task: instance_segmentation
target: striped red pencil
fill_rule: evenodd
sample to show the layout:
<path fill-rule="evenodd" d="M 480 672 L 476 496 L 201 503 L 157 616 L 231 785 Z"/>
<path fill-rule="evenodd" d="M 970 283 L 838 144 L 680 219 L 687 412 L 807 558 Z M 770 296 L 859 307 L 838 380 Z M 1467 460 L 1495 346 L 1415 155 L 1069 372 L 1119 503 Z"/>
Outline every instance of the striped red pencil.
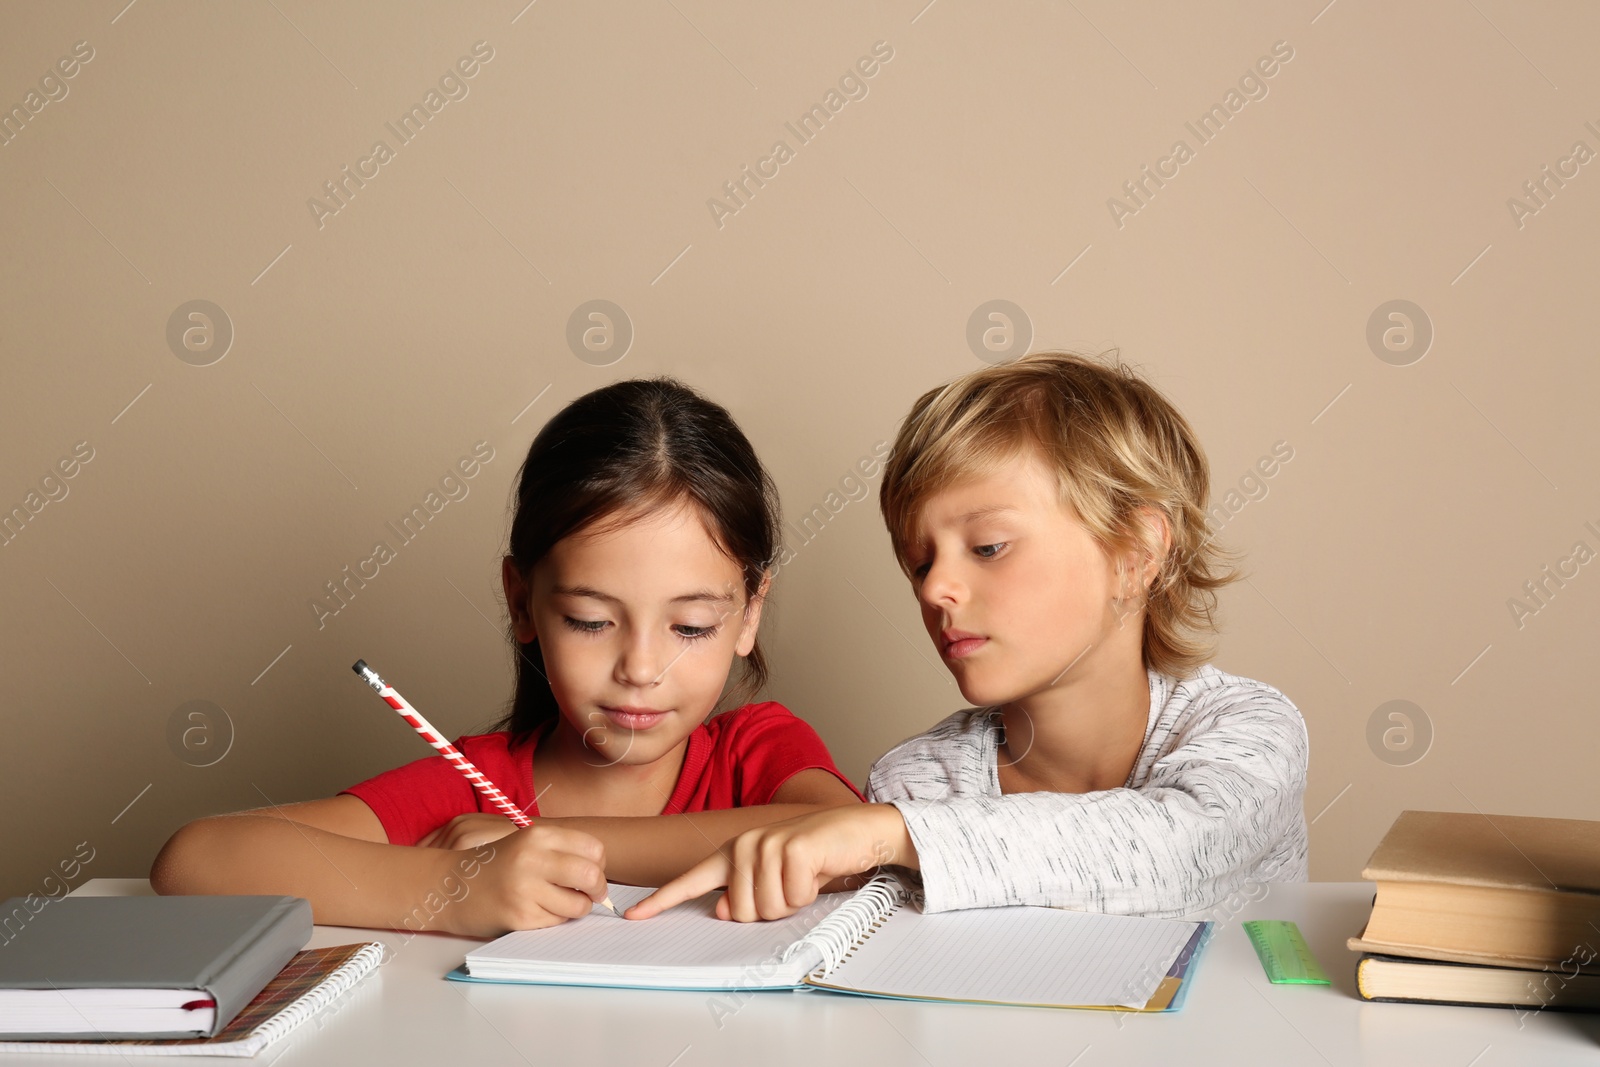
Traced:
<path fill-rule="evenodd" d="M 521 828 L 531 826 L 531 820 L 509 798 L 451 743 L 445 740 L 441 734 L 371 668 L 362 660 L 357 660 L 352 669 L 431 746 L 436 750 L 503 814 Z M 608 896 L 601 904 L 620 917 L 620 913 Z"/>

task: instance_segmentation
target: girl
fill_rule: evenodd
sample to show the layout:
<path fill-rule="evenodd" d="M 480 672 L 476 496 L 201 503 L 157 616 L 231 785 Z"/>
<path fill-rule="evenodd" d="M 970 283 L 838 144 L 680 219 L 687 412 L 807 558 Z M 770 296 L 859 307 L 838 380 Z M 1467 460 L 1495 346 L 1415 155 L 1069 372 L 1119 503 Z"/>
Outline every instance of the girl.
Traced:
<path fill-rule="evenodd" d="M 744 658 L 741 698 L 758 690 L 767 674 L 756 636 L 779 545 L 776 494 L 771 480 L 727 411 L 671 379 L 623 381 L 582 396 L 553 418 L 536 437 L 520 472 L 516 508 L 502 574 L 516 650 L 516 690 L 509 714 L 496 732 L 460 738 L 457 747 L 535 821 L 518 831 L 437 754 L 381 774 L 334 797 L 195 821 L 174 834 L 155 861 L 150 879 L 159 893 L 286 893 L 310 899 L 317 923 L 374 927 L 401 925 L 482 936 L 545 926 L 584 914 L 605 896 L 607 879 L 657 886 L 744 829 L 860 799 L 811 728 L 777 703 L 746 704 L 705 721 L 723 693 L 735 656 Z"/>
<path fill-rule="evenodd" d="M 939 654 L 972 704 L 883 756 L 872 769 L 866 806 L 818 813 L 748 832 L 627 912 L 638 919 L 725 884 L 718 914 L 740 920 L 783 917 L 810 902 L 824 882 L 887 862 L 920 869 L 925 910 L 1024 904 L 1165 916 L 1201 911 L 1263 882 L 1306 879 L 1307 831 L 1301 808 L 1309 749 L 1301 714 L 1280 690 L 1209 666 L 1214 590 L 1239 576 L 1216 569 L 1221 554 L 1205 532 L 1207 462 L 1189 424 L 1157 391 L 1127 370 L 1068 355 L 1040 354 L 978 371 L 923 396 L 904 422 L 886 467 L 879 498 L 893 545 Z"/>

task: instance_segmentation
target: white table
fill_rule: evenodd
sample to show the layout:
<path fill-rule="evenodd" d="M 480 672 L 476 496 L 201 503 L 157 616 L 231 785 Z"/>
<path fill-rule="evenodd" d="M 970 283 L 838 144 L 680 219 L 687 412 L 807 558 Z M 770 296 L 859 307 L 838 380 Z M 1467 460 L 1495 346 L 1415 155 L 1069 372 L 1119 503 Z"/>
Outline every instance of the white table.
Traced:
<path fill-rule="evenodd" d="M 718 1021 L 712 1005 L 718 994 L 469 984 L 442 979 L 478 941 L 449 937 L 317 926 L 311 947 L 378 939 L 397 949 L 391 959 L 346 997 L 261 1054 L 256 1062 L 301 1067 L 319 1064 L 458 1065 L 485 1067 L 562 1064 L 682 1067 L 761 1064 L 994 1065 L 1097 1067 L 1115 1062 L 1192 1067 L 1209 1064 L 1445 1065 L 1451 1067 L 1600 1064 L 1600 1016 L 1544 1013 L 1522 1017 L 1510 1010 L 1366 1003 L 1355 997 L 1354 956 L 1343 942 L 1363 925 L 1373 893 L 1369 882 L 1274 885 L 1265 899 L 1220 922 L 1181 1012 L 1159 1015 L 899 1002 L 820 993 L 729 994 L 723 1005 L 743 1005 Z M 1252 917 L 1295 920 L 1334 984 L 1330 987 L 1270 985 L 1239 923 Z M 144 880 L 95 879 L 74 895 L 148 894 Z M 2 1056 L 0 1065 L 120 1062 L 114 1058 Z M 141 1057 L 133 1063 L 217 1063 L 213 1060 Z"/>

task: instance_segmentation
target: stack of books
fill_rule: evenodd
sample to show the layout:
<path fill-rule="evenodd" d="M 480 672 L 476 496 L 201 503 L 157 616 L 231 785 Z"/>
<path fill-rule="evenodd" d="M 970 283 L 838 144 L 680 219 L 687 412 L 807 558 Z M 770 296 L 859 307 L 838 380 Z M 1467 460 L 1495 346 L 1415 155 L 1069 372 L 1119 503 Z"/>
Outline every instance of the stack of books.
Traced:
<path fill-rule="evenodd" d="M 1445 812 L 1403 811 L 1372 855 L 1362 877 L 1378 883 L 1372 913 L 1362 933 L 1347 943 L 1362 955 L 1357 965 L 1357 990 L 1367 1000 L 1503 1006 L 1529 1010 L 1600 1010 L 1600 822 Z"/>
<path fill-rule="evenodd" d="M 77 1053 L 129 1055 L 252 1056 L 326 1007 L 379 965 L 384 949 L 378 942 L 305 950 L 313 932 L 311 907 L 306 899 L 283 896 L 68 897 L 35 906 L 38 897 L 16 898 L 0 904 L 0 1025 L 0 1053 Z"/>

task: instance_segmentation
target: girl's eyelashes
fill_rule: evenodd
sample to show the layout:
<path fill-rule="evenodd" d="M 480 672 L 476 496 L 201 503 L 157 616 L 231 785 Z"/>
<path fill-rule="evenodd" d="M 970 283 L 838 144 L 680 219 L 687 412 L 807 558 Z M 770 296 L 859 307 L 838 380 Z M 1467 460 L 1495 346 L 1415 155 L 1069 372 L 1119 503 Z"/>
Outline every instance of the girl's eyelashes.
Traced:
<path fill-rule="evenodd" d="M 672 628 L 679 637 L 690 641 L 714 638 L 720 629 L 720 625 L 696 626 L 684 624 L 676 624 Z M 606 620 L 587 620 L 564 616 L 563 621 L 568 628 L 578 633 L 594 635 L 602 632 L 610 623 Z"/>

